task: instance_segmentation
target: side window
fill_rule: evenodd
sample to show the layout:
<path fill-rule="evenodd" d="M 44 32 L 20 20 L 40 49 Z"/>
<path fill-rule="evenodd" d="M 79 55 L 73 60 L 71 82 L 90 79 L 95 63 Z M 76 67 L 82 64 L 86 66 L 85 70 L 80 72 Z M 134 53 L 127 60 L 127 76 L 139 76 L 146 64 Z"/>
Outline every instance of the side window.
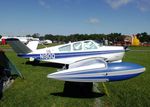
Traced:
<path fill-rule="evenodd" d="M 84 50 L 97 49 L 97 46 L 91 41 L 85 41 L 84 44 Z"/>
<path fill-rule="evenodd" d="M 71 51 L 71 45 L 65 45 L 67 46 L 63 46 L 59 48 L 59 51 L 62 51 L 67 52 Z"/>
<path fill-rule="evenodd" d="M 73 50 L 75 51 L 82 50 L 82 43 L 80 42 L 76 42 L 78 43 L 74 43 L 73 46 Z"/>

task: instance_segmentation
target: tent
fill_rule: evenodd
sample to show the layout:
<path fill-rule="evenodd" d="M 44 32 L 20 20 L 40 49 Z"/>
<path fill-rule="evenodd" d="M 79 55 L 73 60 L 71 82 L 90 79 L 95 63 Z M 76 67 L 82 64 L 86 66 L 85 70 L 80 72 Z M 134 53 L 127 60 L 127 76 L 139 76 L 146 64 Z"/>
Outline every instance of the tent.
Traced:
<path fill-rule="evenodd" d="M 12 83 L 12 82 L 16 77 L 21 76 L 19 77 L 23 78 L 22 74 L 17 69 L 14 65 L 7 57 L 1 49 L 0 51 L 0 100 L 3 96 L 3 91 L 9 87 Z"/>
<path fill-rule="evenodd" d="M 20 72 L 15 66 L 7 57 L 1 49 L 0 51 L 0 66 L 1 66 L 10 71 L 11 76 L 19 76 L 23 78 L 22 74 Z"/>

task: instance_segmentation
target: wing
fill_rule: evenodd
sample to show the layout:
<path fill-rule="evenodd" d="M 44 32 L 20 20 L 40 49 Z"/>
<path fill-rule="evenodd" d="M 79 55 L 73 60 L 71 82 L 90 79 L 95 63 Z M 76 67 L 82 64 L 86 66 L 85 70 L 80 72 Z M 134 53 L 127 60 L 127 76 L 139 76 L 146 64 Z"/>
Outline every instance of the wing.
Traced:
<path fill-rule="evenodd" d="M 107 65 L 106 61 L 103 60 L 99 58 L 89 58 L 91 59 L 86 59 L 78 61 L 74 63 L 70 64 L 68 69 L 60 71 L 50 74 L 46 77 L 51 78 L 52 78 L 60 80 L 68 81 L 81 82 L 102 82 L 109 81 L 105 78 L 97 78 L 99 74 L 99 76 L 104 76 L 104 72 L 99 72 L 107 69 Z"/>

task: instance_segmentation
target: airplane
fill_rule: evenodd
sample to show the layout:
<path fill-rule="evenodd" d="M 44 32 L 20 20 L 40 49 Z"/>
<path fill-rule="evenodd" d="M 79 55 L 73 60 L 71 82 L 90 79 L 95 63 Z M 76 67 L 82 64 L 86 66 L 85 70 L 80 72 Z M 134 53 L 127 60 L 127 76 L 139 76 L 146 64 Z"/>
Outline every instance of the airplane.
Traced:
<path fill-rule="evenodd" d="M 15 38 L 19 40 L 23 43 L 25 44 L 29 41 L 27 40 L 40 40 L 38 38 L 28 37 L 16 36 L 10 37 L 12 36 L 2 36 L 0 39 L 0 43 L 3 39 L 4 40 L 11 38 Z"/>
<path fill-rule="evenodd" d="M 117 81 L 129 79 L 134 77 L 137 76 L 145 71 L 145 67 L 142 66 L 137 64 L 132 63 L 122 62 L 122 59 L 125 53 L 125 48 L 121 46 L 102 46 L 100 45 L 96 42 L 92 40 L 88 40 L 73 42 L 66 44 L 56 46 L 48 47 L 41 49 L 37 49 L 38 43 L 38 41 L 32 41 L 30 42 L 26 45 L 22 43 L 17 39 L 8 39 L 7 42 L 17 53 L 19 57 L 27 58 L 31 61 L 44 61 L 58 63 L 67 64 L 68 66 L 69 67 L 65 67 L 60 71 L 53 73 L 47 75 L 48 78 L 51 78 L 65 81 L 78 82 L 100 82 Z"/>
<path fill-rule="evenodd" d="M 91 40 L 86 40 L 82 41 L 72 42 L 69 43 L 56 46 L 41 48 L 43 49 L 37 49 L 37 48 L 39 41 L 31 41 L 26 45 L 22 43 L 17 39 L 11 38 L 10 38 L 6 40 L 9 45 L 12 46 L 12 47 L 19 57 L 26 58 L 28 58 L 30 62 L 31 61 L 44 61 L 48 62 L 66 64 L 70 64 L 80 60 L 82 60 L 90 58 L 99 58 L 103 59 L 108 62 L 111 62 L 116 61 L 121 62 L 126 50 L 124 47 L 120 46 L 103 46 L 99 44 L 95 41 Z"/>

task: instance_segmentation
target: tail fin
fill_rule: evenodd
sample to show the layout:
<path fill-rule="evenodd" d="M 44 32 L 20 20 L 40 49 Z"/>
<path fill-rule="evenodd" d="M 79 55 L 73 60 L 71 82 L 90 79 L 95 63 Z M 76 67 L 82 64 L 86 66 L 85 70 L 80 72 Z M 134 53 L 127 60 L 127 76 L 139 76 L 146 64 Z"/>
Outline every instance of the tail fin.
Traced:
<path fill-rule="evenodd" d="M 29 41 L 27 45 L 26 46 L 33 51 L 37 49 L 39 41 Z"/>
<path fill-rule="evenodd" d="M 20 41 L 18 40 L 20 39 L 10 38 L 8 39 L 6 39 L 6 41 L 13 49 L 17 54 L 24 53 L 29 53 L 33 51 Z"/>

